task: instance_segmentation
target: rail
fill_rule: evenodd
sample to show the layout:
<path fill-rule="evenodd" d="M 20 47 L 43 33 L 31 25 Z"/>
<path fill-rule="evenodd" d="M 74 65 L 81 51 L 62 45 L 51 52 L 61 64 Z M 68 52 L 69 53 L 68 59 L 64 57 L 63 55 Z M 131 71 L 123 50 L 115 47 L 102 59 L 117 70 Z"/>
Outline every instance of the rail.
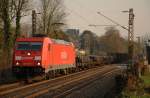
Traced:
<path fill-rule="evenodd" d="M 79 72 L 64 76 L 53 79 L 40 82 L 28 85 L 21 87 L 16 88 L 7 90 L 5 91 L 0 92 L 0 96 L 4 98 L 12 97 L 19 98 L 26 97 L 24 98 L 29 98 L 39 96 L 46 93 L 51 92 L 53 94 L 54 91 L 58 90 L 58 89 L 63 87 L 68 86 L 71 84 L 78 83 L 78 81 L 84 81 L 82 80 L 87 79 L 95 75 L 100 74 L 98 75 L 106 73 L 109 71 L 116 69 L 115 67 L 107 66 L 103 67 L 99 67 L 83 71 Z"/>

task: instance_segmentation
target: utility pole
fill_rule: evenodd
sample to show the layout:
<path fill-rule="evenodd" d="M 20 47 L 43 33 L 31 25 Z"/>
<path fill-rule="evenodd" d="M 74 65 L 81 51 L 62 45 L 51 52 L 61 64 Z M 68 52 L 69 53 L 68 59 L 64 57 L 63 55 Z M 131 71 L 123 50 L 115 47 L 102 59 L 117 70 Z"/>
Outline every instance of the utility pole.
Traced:
<path fill-rule="evenodd" d="M 36 11 L 34 10 L 32 10 L 32 34 L 33 36 L 36 32 Z"/>
<path fill-rule="evenodd" d="M 124 29 L 128 31 L 128 51 L 129 59 L 131 62 L 131 66 L 129 66 L 133 68 L 133 63 L 134 49 L 134 16 L 135 16 L 133 12 L 133 8 L 131 8 L 127 11 L 123 11 L 121 12 L 125 12 L 129 13 L 129 16 L 128 27 L 126 27 L 122 25 L 117 22 L 106 16 L 100 12 L 97 12 L 97 13 L 105 18 L 118 26 L 119 26 Z M 98 26 L 96 25 L 89 25 L 92 26 Z"/>
<path fill-rule="evenodd" d="M 131 60 L 131 66 L 133 69 L 133 63 L 134 49 L 134 17 L 133 8 L 132 8 L 130 9 L 129 10 L 129 20 L 128 33 L 128 48 L 129 60 Z"/>
<path fill-rule="evenodd" d="M 138 54 L 141 54 L 142 50 L 141 52 L 141 37 L 139 36 L 135 38 L 137 38 L 138 47 L 139 49 Z"/>
<path fill-rule="evenodd" d="M 140 45 L 141 41 L 141 39 L 139 35 L 137 38 L 136 36 L 138 44 Z"/>

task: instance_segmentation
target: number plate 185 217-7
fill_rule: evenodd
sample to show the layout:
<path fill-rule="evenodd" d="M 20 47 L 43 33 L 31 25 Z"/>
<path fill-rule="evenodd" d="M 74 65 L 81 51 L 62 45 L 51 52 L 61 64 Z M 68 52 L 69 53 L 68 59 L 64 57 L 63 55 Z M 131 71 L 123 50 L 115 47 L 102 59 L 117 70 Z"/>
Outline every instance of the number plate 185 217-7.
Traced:
<path fill-rule="evenodd" d="M 34 59 L 34 57 L 22 57 L 22 60 L 30 60 Z"/>

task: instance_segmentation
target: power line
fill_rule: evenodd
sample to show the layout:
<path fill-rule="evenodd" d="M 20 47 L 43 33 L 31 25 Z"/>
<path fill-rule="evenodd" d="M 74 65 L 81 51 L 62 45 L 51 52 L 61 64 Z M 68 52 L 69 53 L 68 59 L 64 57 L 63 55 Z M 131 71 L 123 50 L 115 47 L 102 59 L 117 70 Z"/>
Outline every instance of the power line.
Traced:
<path fill-rule="evenodd" d="M 88 20 L 77 12 L 73 10 L 68 8 L 65 6 L 64 6 L 66 9 L 70 11 L 70 13 L 72 13 L 79 17 L 81 17 L 79 18 L 83 20 L 87 23 L 90 24 L 89 20 Z"/>
<path fill-rule="evenodd" d="M 124 26 L 123 26 L 117 22 L 106 16 L 100 12 L 97 12 L 97 13 L 110 21 L 118 26 L 119 26 L 128 31 L 128 28 Z"/>
<path fill-rule="evenodd" d="M 107 27 L 115 26 L 119 26 L 117 25 L 100 25 L 90 24 L 87 26 L 94 26 L 92 27 L 103 26 L 109 26 Z"/>
<path fill-rule="evenodd" d="M 110 18 L 99 12 L 97 12 L 99 16 L 100 15 L 107 19 L 113 23 L 117 25 L 101 25 L 89 24 L 89 26 L 97 27 L 98 26 L 119 26 L 124 29 L 128 31 L 128 27 L 126 27 L 113 20 Z M 88 8 L 85 8 L 89 10 L 88 11 L 92 12 L 90 13 L 96 12 L 92 9 L 89 9 L 89 6 Z M 82 4 L 78 2 L 78 6 L 82 7 L 83 8 Z M 77 2 L 76 1 L 76 3 L 77 3 Z"/>

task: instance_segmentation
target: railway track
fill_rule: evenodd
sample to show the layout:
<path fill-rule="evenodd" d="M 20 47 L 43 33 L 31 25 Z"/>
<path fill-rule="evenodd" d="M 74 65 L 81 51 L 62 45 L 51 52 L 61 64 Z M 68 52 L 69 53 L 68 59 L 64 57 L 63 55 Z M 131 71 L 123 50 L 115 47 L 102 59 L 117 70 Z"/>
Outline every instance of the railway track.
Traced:
<path fill-rule="evenodd" d="M 94 78 L 90 79 L 92 78 L 87 79 L 88 82 L 82 82 L 81 84 L 77 83 L 79 84 L 76 83 L 77 85 L 73 87 L 68 88 L 70 89 L 65 89 L 64 87 L 63 92 L 59 93 L 61 92 L 58 93 L 58 92 L 53 95 L 53 98 L 62 98 L 72 93 L 73 93 L 73 92 L 85 87 L 86 86 L 87 86 L 93 82 L 100 79 L 107 77 L 107 75 L 113 74 L 111 73 L 115 71 L 113 70 L 114 71 L 109 71 L 104 74 L 99 78 Z M 81 81 L 80 80 L 80 82 L 81 82 Z M 58 89 L 57 88 L 57 90 L 58 90 Z"/>
<path fill-rule="evenodd" d="M 6 92 L 11 90 L 14 89 L 14 90 L 22 87 L 28 85 L 28 81 L 27 84 L 25 80 L 20 80 L 22 81 L 15 82 L 13 83 L 0 85 L 0 92 Z M 103 67 L 104 66 L 100 67 L 103 68 Z M 40 80 L 39 82 L 41 82 Z M 36 83 L 37 83 L 37 82 L 36 81 Z M 33 83 L 32 82 L 32 84 L 33 84 Z"/>
<path fill-rule="evenodd" d="M 17 82 L 15 83 L 8 84 L 2 85 L 0 87 L 0 92 L 1 92 L 11 89 L 16 88 L 20 86 L 22 86 L 24 85 L 19 82 Z"/>
<path fill-rule="evenodd" d="M 89 79 L 88 81 L 90 81 L 90 79 L 92 76 L 97 75 L 104 74 L 111 71 L 116 69 L 115 67 L 107 66 L 103 67 L 99 67 L 83 71 L 75 73 L 68 75 L 53 79 L 40 82 L 24 86 L 10 89 L 3 91 L 0 92 L 0 97 L 3 98 L 11 98 L 9 97 L 21 98 L 25 97 L 26 98 L 31 98 L 43 95 L 44 94 L 48 93 L 52 96 L 58 98 L 60 98 L 58 97 L 63 95 L 60 95 L 60 92 L 64 95 L 69 92 L 73 90 L 71 89 L 72 90 L 67 90 L 66 86 L 67 87 L 68 87 L 78 84 L 79 81 L 85 81 L 85 79 Z"/>
<path fill-rule="evenodd" d="M 93 77 L 89 77 L 84 80 L 84 79 L 80 81 L 77 81 L 69 85 L 63 85 L 63 86 L 58 88 L 54 90 L 50 90 L 50 88 L 48 94 L 45 96 L 44 97 L 60 98 L 65 98 L 65 97 L 70 95 L 74 92 L 79 90 L 80 92 L 80 89 L 85 87 L 91 84 L 95 81 L 100 79 L 102 80 L 104 78 L 110 77 L 112 73 L 119 71 L 121 70 L 117 69 L 112 69 L 114 70 L 109 69 L 109 70 L 106 71 L 106 70 L 103 72 L 98 74 L 94 74 Z M 37 96 L 30 95 L 32 96 L 25 97 L 28 98 L 32 98 Z M 43 95 L 37 97 L 42 98 L 43 98 Z"/>

